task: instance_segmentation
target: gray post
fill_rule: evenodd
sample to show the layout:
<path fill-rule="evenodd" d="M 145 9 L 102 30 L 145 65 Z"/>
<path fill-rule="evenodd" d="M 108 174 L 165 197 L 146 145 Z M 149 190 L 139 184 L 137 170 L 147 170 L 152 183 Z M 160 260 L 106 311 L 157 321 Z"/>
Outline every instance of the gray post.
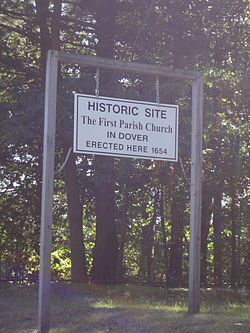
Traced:
<path fill-rule="evenodd" d="M 52 221 L 54 174 L 55 139 L 56 119 L 56 106 L 57 84 L 58 52 L 56 51 L 49 51 L 47 56 L 46 73 L 45 98 L 44 136 L 43 164 L 42 185 L 41 221 L 40 252 L 39 292 L 38 309 L 38 333 L 44 333 L 49 331 L 49 309 L 50 289 L 51 267 L 51 250 L 52 228 Z"/>
<path fill-rule="evenodd" d="M 192 90 L 192 119 L 191 158 L 191 193 L 190 216 L 190 233 L 189 256 L 189 290 L 188 299 L 189 313 L 198 313 L 200 308 L 200 274 L 201 230 L 201 208 L 202 168 L 202 131 L 203 127 L 202 124 L 203 102 L 203 81 L 201 73 L 198 78 L 193 81 Z"/>

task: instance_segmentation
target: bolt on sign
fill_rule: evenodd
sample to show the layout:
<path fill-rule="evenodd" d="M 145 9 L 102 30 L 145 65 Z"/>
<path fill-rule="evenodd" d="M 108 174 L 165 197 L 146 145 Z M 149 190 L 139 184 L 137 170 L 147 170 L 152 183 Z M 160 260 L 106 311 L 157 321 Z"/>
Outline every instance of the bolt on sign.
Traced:
<path fill-rule="evenodd" d="M 178 105 L 160 104 L 141 101 L 127 100 L 79 94 L 74 94 L 74 153 L 105 155 L 120 157 L 151 159 L 171 161 L 178 161 L 178 114 L 179 110 Z"/>

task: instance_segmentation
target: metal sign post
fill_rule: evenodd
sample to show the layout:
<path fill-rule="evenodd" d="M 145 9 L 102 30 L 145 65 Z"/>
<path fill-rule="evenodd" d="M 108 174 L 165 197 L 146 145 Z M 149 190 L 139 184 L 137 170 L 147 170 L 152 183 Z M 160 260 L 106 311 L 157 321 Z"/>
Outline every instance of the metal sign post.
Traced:
<path fill-rule="evenodd" d="M 49 309 L 51 274 L 51 251 L 52 229 L 52 222 L 53 218 L 52 214 L 53 208 L 54 167 L 55 149 L 56 112 L 57 78 L 58 59 L 58 55 L 56 51 L 49 51 L 47 58 L 46 76 L 45 99 L 44 135 L 43 160 L 42 189 L 41 216 L 40 256 L 39 287 L 38 314 L 38 332 L 43 333 L 48 332 L 49 328 Z"/>
<path fill-rule="evenodd" d="M 54 169 L 56 114 L 57 74 L 58 62 L 76 64 L 106 69 L 119 70 L 123 72 L 133 72 L 153 75 L 158 78 L 161 77 L 171 77 L 176 79 L 189 80 L 193 81 L 192 88 L 192 134 L 191 145 L 192 149 L 191 158 L 191 197 L 190 220 L 189 272 L 189 293 L 188 297 L 189 313 L 195 313 L 199 312 L 200 302 L 200 240 L 201 218 L 201 169 L 202 135 L 203 83 L 201 73 L 193 71 L 176 69 L 162 66 L 119 61 L 95 56 L 76 55 L 55 51 L 49 51 L 47 59 L 45 97 L 44 143 L 43 160 L 41 219 L 40 263 L 39 287 L 38 333 L 45 333 L 49 331 L 49 303 L 50 297 L 51 255 L 52 223 Z"/>
<path fill-rule="evenodd" d="M 190 202 L 191 200 L 190 209 L 190 231 L 189 254 L 189 290 L 188 299 L 189 313 L 198 313 L 200 308 L 200 263 L 201 241 L 201 214 L 202 168 L 202 132 L 203 128 L 202 124 L 203 114 L 202 110 L 203 108 L 203 80 L 201 74 L 193 81 L 192 90 L 192 125 L 191 148 L 191 189 Z"/>

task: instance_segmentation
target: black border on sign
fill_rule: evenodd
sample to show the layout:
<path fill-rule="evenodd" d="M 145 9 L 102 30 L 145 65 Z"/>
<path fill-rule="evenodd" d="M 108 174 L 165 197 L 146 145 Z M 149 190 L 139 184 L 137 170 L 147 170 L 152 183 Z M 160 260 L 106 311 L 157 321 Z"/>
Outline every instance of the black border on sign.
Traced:
<path fill-rule="evenodd" d="M 134 155 L 122 153 L 120 154 L 109 152 L 98 152 L 91 150 L 86 150 L 78 149 L 78 111 L 79 109 L 78 104 L 79 98 L 84 97 L 90 98 L 98 100 L 99 99 L 103 99 L 108 101 L 112 101 L 127 102 L 134 104 L 140 104 L 158 106 L 157 103 L 142 101 L 115 98 L 103 96 L 87 95 L 86 94 L 74 93 L 74 99 L 76 96 L 76 101 L 77 107 L 75 115 L 75 104 L 74 107 L 74 132 L 75 130 L 74 137 L 74 153 L 85 154 L 98 155 L 118 157 L 133 158 L 147 159 L 154 160 L 159 160 L 177 162 L 178 160 L 178 147 L 177 143 L 178 133 L 178 121 L 179 109 L 178 105 L 166 104 L 160 104 L 158 105 L 174 109 L 175 111 L 175 149 L 174 158 L 169 158 L 150 156 L 138 155 L 134 154 Z"/>

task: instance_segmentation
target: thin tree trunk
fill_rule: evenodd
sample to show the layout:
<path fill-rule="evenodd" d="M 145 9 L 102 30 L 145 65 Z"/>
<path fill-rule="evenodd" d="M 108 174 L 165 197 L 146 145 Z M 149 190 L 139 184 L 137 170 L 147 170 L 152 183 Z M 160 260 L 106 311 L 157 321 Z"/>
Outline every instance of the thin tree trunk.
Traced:
<path fill-rule="evenodd" d="M 244 217 L 247 228 L 246 233 L 246 240 L 247 238 L 246 245 L 246 250 L 244 254 L 243 268 L 244 272 L 244 283 L 249 289 L 250 287 L 250 206 L 248 202 L 247 197 L 246 200 L 244 204 L 245 208 Z"/>
<path fill-rule="evenodd" d="M 232 170 L 230 183 L 231 185 L 231 205 L 230 209 L 231 225 L 231 268 L 230 282 L 232 287 L 235 287 L 239 281 L 239 265 L 240 259 L 239 257 L 240 251 L 237 251 L 237 225 L 239 221 L 238 214 L 237 204 L 238 199 L 237 192 L 238 192 L 237 185 L 240 175 L 241 166 L 239 154 L 240 148 L 240 137 L 238 136 L 233 137 L 231 148 L 232 150 Z"/>
<path fill-rule="evenodd" d="M 231 241 L 231 272 L 230 281 L 232 288 L 233 286 L 234 288 L 238 281 L 238 275 L 237 254 L 237 245 L 236 241 L 237 227 L 237 193 L 235 184 L 232 185 L 231 202 L 231 234 L 232 232 Z"/>
<path fill-rule="evenodd" d="M 211 209 L 212 199 L 212 195 L 209 190 L 208 186 L 209 185 L 204 182 L 203 183 L 203 187 L 202 194 L 203 192 L 202 205 L 201 226 L 201 284 L 205 286 L 207 285 L 207 281 L 208 273 L 207 268 L 208 264 L 207 260 L 208 252 L 208 238 L 210 223 L 211 216 L 212 212 Z"/>
<path fill-rule="evenodd" d="M 221 236 L 222 230 L 222 217 L 221 206 L 222 194 L 221 189 L 222 187 L 220 183 L 217 189 L 216 188 L 217 192 L 215 193 L 214 200 L 214 214 L 213 218 L 214 238 L 214 284 L 217 286 L 221 286 L 223 282 L 222 273 L 223 270 L 222 265 L 222 234 Z"/>
<path fill-rule="evenodd" d="M 165 279 L 167 282 L 167 276 L 168 258 L 167 239 L 167 237 L 165 225 L 165 214 L 164 210 L 165 204 L 165 195 L 164 190 L 162 185 L 161 193 L 160 208 L 161 225 L 162 237 L 163 248 L 164 262 Z"/>
<path fill-rule="evenodd" d="M 168 275 L 167 282 L 170 287 L 179 287 L 181 284 L 182 269 L 183 249 L 184 225 L 183 215 L 181 211 L 185 209 L 179 205 L 180 198 L 176 194 L 173 198 L 173 201 L 171 209 L 171 226 L 172 224 L 171 231 L 170 252 L 169 256 L 169 260 Z"/>
<path fill-rule="evenodd" d="M 122 217 L 121 222 L 121 234 L 119 248 L 118 256 L 118 260 L 116 276 L 116 280 L 118 281 L 122 281 L 124 276 L 124 269 L 125 271 L 124 264 L 124 252 L 126 241 L 126 236 L 128 228 L 128 222 L 129 224 L 128 217 L 128 194 L 127 185 L 124 190 L 123 197 Z"/>
<path fill-rule="evenodd" d="M 171 287 L 178 287 L 181 285 L 182 273 L 183 247 L 184 232 L 185 218 L 185 197 L 185 193 L 181 187 L 176 180 L 175 187 L 170 191 L 172 192 L 171 213 L 171 239 L 170 244 L 169 263 L 167 280 L 167 284 Z M 173 179 L 178 178 L 176 170 L 177 166 L 175 166 L 173 174 Z"/>
<path fill-rule="evenodd" d="M 139 263 L 139 269 L 138 276 L 140 280 L 140 281 L 145 279 L 146 277 L 146 266 L 147 248 L 147 239 L 148 229 L 148 225 L 142 227 L 142 234 L 141 251 Z"/>
<path fill-rule="evenodd" d="M 155 193 L 154 199 L 153 214 L 149 226 L 148 224 L 147 233 L 147 244 L 146 242 L 147 249 L 146 253 L 147 263 L 147 282 L 149 283 L 153 282 L 154 278 L 154 240 L 155 226 L 157 214 L 157 207 L 159 199 L 159 191 L 158 189 Z"/>

